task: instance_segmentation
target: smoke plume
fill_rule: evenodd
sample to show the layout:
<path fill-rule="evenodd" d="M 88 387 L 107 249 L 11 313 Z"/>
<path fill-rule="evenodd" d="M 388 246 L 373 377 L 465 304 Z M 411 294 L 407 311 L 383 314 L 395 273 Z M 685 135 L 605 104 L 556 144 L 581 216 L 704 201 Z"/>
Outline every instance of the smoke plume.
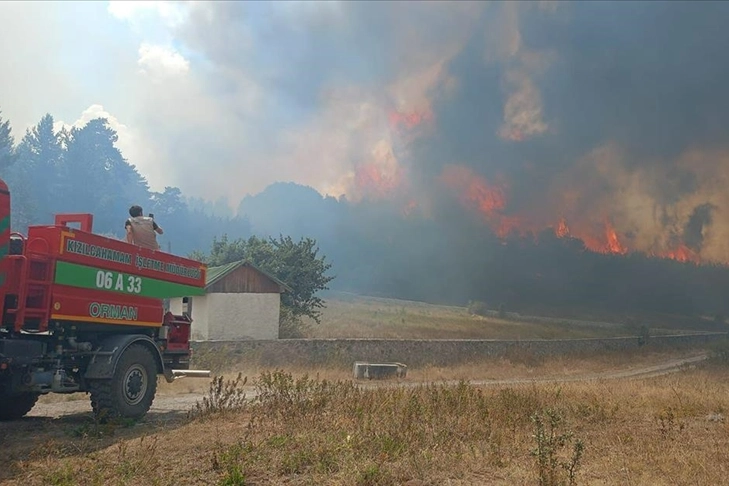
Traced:
<path fill-rule="evenodd" d="M 729 262 L 729 95 L 729 65 L 727 61 L 729 4 L 725 2 L 536 2 L 179 2 L 162 3 L 114 2 L 106 9 L 92 2 L 72 14 L 88 21 L 72 32 L 32 6 L 2 6 L 1 25 L 0 61 L 17 69 L 0 80 L 1 91 L 13 94 L 3 114 L 28 126 L 42 116 L 39 106 L 70 123 L 69 103 L 85 103 L 113 116 L 128 134 L 129 158 L 157 189 L 172 184 L 188 195 L 215 200 L 226 196 L 232 205 L 276 182 L 295 182 L 357 204 L 385 206 L 403 217 L 428 217 L 444 229 L 479 225 L 498 238 L 538 238 L 546 229 L 559 238 L 577 237 L 592 251 L 619 254 L 635 252 L 693 262 Z M 34 25 L 33 16 L 43 23 L 29 44 L 12 24 Z M 70 44 L 74 53 L 51 74 L 44 67 Z M 36 76 L 17 75 L 19 71 L 43 74 L 42 89 Z M 27 79 L 32 81 L 34 93 L 23 92 Z"/>
<path fill-rule="evenodd" d="M 444 64 L 440 83 L 429 90 L 432 129 L 408 144 L 409 156 L 400 160 L 406 172 L 415 172 L 423 199 L 458 200 L 465 213 L 474 213 L 499 236 L 536 234 L 549 227 L 559 236 L 577 236 L 592 251 L 623 254 L 635 251 L 684 261 L 729 262 L 729 200 L 725 189 L 729 173 L 728 144 L 729 101 L 724 88 L 729 81 L 729 64 L 722 57 L 729 40 L 721 21 L 729 11 L 724 3 L 694 4 L 676 2 L 632 4 L 585 3 L 545 4 L 511 2 L 483 9 L 462 49 Z"/>

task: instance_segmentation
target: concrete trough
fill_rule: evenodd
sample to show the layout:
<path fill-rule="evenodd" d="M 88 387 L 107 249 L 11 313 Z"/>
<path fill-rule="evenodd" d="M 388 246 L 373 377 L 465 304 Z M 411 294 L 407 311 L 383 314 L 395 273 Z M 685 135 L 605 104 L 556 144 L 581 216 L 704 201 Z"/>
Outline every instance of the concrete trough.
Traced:
<path fill-rule="evenodd" d="M 355 362 L 353 367 L 354 379 L 370 379 L 406 378 L 407 366 L 401 363 L 379 363 Z"/>

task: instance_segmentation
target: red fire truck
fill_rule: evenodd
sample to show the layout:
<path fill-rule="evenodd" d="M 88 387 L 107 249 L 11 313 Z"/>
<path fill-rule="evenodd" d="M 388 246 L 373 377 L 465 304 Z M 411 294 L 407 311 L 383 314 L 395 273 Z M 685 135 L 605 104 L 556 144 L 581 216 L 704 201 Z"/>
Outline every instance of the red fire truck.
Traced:
<path fill-rule="evenodd" d="M 102 421 L 120 417 L 138 419 L 147 413 L 154 399 L 159 374 L 169 382 L 180 376 L 209 376 L 209 372 L 189 370 L 191 319 L 187 311 L 178 316 L 165 311 L 164 299 L 203 295 L 207 268 L 198 262 L 163 252 L 150 250 L 92 233 L 93 216 L 89 214 L 58 214 L 53 225 L 28 227 L 27 236 L 10 231 L 10 193 L 6 184 L 0 181 L 0 420 L 18 419 L 30 411 L 41 394 L 88 392 L 95 415 Z"/>

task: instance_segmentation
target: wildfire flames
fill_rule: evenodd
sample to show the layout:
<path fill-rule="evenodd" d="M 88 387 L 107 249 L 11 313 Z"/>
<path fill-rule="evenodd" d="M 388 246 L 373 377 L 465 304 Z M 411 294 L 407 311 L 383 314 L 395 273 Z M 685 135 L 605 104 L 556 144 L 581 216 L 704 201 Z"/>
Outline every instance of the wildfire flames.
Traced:
<path fill-rule="evenodd" d="M 662 253 L 652 255 L 662 258 L 667 258 L 675 260 L 682 262 L 687 262 L 700 263 L 701 261 L 700 257 L 696 253 L 685 245 L 681 244 L 674 250 L 672 250 Z"/>
<path fill-rule="evenodd" d="M 626 254 L 629 250 L 620 240 L 616 231 L 610 221 L 606 218 L 603 224 L 603 229 L 602 233 L 593 234 L 587 233 L 582 233 L 574 236 L 578 238 L 582 240 L 586 247 L 590 250 L 594 252 L 606 254 Z M 564 235 L 556 234 L 561 237 L 572 236 L 568 230 Z M 565 226 L 566 229 L 566 221 Z"/>
<path fill-rule="evenodd" d="M 569 236 L 570 232 L 569 228 L 564 218 L 560 218 L 560 219 L 557 226 L 555 230 L 555 234 L 559 237 L 561 238 Z"/>
<path fill-rule="evenodd" d="M 402 172 L 399 170 L 390 171 L 386 170 L 381 166 L 375 163 L 360 165 L 355 172 L 355 183 L 357 188 L 368 195 L 371 198 L 383 199 L 391 195 L 400 186 L 402 178 Z"/>
<path fill-rule="evenodd" d="M 624 235 L 620 235 L 609 218 L 605 217 L 600 225 L 590 227 L 577 225 L 572 229 L 565 217 L 560 217 L 554 224 L 540 224 L 526 216 L 505 214 L 508 204 L 507 185 L 492 183 L 469 168 L 457 165 L 452 165 L 445 168 L 440 177 L 441 183 L 456 196 L 464 208 L 478 212 L 500 238 L 516 235 L 523 237 L 531 235 L 535 237 L 543 229 L 550 227 L 558 238 L 575 238 L 581 240 L 586 249 L 597 253 L 623 255 L 633 252 L 626 243 Z M 678 261 L 700 263 L 699 255 L 681 242 L 676 248 L 665 251 L 648 252 L 650 256 L 673 259 Z"/>
<path fill-rule="evenodd" d="M 491 184 L 484 178 L 474 173 L 471 169 L 461 166 L 447 166 L 442 173 L 441 178 L 444 184 L 458 193 L 460 201 L 466 206 L 473 206 L 490 219 L 498 216 L 498 212 L 504 209 L 506 202 L 506 198 L 504 190 L 500 187 Z"/>
<path fill-rule="evenodd" d="M 457 195 L 462 205 L 467 208 L 480 212 L 486 223 L 490 225 L 500 238 L 504 238 L 514 233 L 525 236 L 531 232 L 524 219 L 517 216 L 503 214 L 507 202 L 506 189 L 505 185 L 493 184 L 467 167 L 456 165 L 445 166 L 440 178 L 442 183 Z"/>
<path fill-rule="evenodd" d="M 555 219 L 548 221 L 525 214 L 509 214 L 508 182 L 489 180 L 467 166 L 452 164 L 444 167 L 438 181 L 460 204 L 464 209 L 476 213 L 502 240 L 512 236 L 536 238 L 541 231 L 550 227 L 558 238 L 573 238 L 581 241 L 587 250 L 603 254 L 625 255 L 638 250 L 630 247 L 630 239 L 618 231 L 609 217 L 591 218 L 582 216 L 579 221 L 569 221 L 556 210 Z M 409 218 L 420 205 L 418 199 L 407 192 L 404 171 L 390 150 L 381 147 L 374 152 L 374 161 L 357 167 L 355 174 L 355 183 L 360 193 L 371 199 L 401 200 L 400 215 Z M 681 241 L 671 248 L 644 252 L 652 257 L 673 259 L 682 262 L 700 263 L 699 255 Z M 433 117 L 428 113 L 405 113 L 394 111 L 388 115 L 391 130 L 398 133 L 400 129 L 412 129 Z"/>

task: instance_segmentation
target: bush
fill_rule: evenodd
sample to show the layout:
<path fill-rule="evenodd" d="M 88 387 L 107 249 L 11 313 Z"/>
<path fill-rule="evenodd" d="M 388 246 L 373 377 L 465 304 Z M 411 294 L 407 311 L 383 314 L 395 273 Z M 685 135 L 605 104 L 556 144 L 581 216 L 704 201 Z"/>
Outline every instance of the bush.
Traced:
<path fill-rule="evenodd" d="M 187 415 L 192 418 L 197 417 L 203 417 L 237 411 L 244 409 L 247 402 L 245 392 L 243 388 L 247 382 L 247 377 L 243 378 L 240 372 L 234 380 L 230 380 L 224 381 L 223 376 L 215 377 L 210 384 L 208 394 L 203 397 L 201 402 L 197 402 L 194 407 Z"/>
<path fill-rule="evenodd" d="M 573 438 L 573 433 L 569 431 L 561 433 L 558 431 L 563 421 L 562 417 L 556 410 L 546 409 L 542 414 L 536 413 L 531 417 L 535 427 L 534 437 L 537 446 L 532 450 L 532 455 L 536 458 L 539 481 L 540 486 L 555 486 L 564 484 L 575 485 L 576 474 L 584 451 L 583 442 L 578 439 L 574 442 L 571 456 L 565 460 L 560 458 L 560 452 Z"/>
<path fill-rule="evenodd" d="M 297 316 L 288 308 L 284 306 L 281 306 L 279 320 L 279 338 L 284 339 L 297 339 L 305 337 L 307 332 L 311 327 L 305 322 L 301 316 Z"/>

